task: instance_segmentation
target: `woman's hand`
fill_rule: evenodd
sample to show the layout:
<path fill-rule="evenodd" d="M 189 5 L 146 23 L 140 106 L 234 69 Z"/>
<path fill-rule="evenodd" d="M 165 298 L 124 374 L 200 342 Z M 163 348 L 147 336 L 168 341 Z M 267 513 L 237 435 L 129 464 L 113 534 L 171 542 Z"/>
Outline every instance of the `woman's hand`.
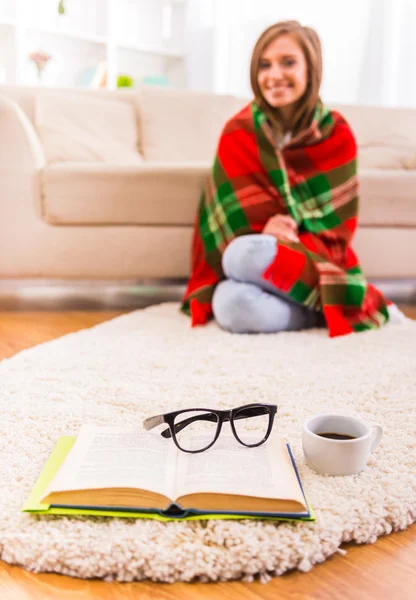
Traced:
<path fill-rule="evenodd" d="M 288 215 L 277 214 L 270 218 L 267 222 L 262 232 L 262 233 L 275 236 L 279 240 L 285 242 L 299 242 L 297 222 L 293 218 Z"/>

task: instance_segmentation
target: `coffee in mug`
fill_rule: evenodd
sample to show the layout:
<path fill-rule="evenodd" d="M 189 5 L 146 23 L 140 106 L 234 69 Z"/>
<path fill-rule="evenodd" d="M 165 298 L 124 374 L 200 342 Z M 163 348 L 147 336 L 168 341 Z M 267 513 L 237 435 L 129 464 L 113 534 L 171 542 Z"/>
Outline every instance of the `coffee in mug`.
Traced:
<path fill-rule="evenodd" d="M 342 440 L 352 439 L 356 439 L 356 436 L 351 436 L 346 434 L 332 433 L 318 433 L 319 436 L 331 439 Z"/>
<path fill-rule="evenodd" d="M 338 475 L 350 475 L 358 473 L 364 469 L 370 454 L 380 442 L 383 432 L 380 425 L 354 417 L 326 414 L 321 414 L 307 419 L 303 426 L 302 444 L 306 460 L 309 466 L 319 474 Z"/>

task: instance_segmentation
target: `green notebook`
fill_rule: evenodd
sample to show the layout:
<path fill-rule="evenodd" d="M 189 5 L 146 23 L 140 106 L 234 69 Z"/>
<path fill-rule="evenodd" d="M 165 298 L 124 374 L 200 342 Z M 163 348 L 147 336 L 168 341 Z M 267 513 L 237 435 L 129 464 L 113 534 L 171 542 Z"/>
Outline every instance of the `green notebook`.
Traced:
<path fill-rule="evenodd" d="M 261 519 L 315 521 L 315 515 L 306 498 L 290 448 L 280 437 L 272 435 L 266 443 L 256 448 L 244 448 L 231 436 L 221 436 L 212 448 L 202 453 L 192 454 L 180 452 L 172 442 L 150 432 L 142 433 L 136 428 L 101 427 L 83 425 L 77 437 L 63 436 L 58 441 L 21 510 L 36 514 L 85 515 L 155 519 L 161 521 L 215 519 Z"/>

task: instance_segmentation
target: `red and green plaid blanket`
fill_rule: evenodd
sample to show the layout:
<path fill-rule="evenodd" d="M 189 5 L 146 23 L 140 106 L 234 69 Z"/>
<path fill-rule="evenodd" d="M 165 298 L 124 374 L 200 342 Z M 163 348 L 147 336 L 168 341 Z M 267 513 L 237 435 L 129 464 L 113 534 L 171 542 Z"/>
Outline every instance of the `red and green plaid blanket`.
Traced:
<path fill-rule="evenodd" d="M 281 150 L 276 149 L 271 129 L 265 115 L 253 101 L 227 123 L 221 135 L 213 167 L 199 205 L 192 246 L 192 270 L 181 310 L 192 316 L 192 325 L 203 324 L 212 316 L 211 300 L 216 285 L 224 276 L 221 264 L 222 255 L 227 245 L 237 236 L 261 232 L 269 218 L 277 213 L 288 214 L 298 223 L 300 243 L 279 242 L 275 259 L 262 276 L 294 300 L 314 309 L 323 311 L 331 337 L 379 327 L 388 320 L 386 300 L 375 287 L 367 283 L 350 243 L 357 226 L 358 203 L 357 150 L 354 136 L 348 124 L 340 114 L 325 107 L 321 102 L 317 104 L 311 126 L 297 135 Z"/>

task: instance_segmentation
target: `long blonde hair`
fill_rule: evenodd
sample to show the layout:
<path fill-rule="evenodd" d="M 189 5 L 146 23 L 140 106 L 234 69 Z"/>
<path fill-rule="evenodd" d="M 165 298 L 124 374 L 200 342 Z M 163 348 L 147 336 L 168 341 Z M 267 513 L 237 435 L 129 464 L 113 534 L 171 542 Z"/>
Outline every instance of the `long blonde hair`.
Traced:
<path fill-rule="evenodd" d="M 279 22 L 269 27 L 261 34 L 254 47 L 251 59 L 250 70 L 250 81 L 256 102 L 261 109 L 265 113 L 275 130 L 279 133 L 283 133 L 283 125 L 279 109 L 271 107 L 263 97 L 258 82 L 258 73 L 260 61 L 263 53 L 269 44 L 282 35 L 288 34 L 294 37 L 303 51 L 307 62 L 308 80 L 306 91 L 297 102 L 292 121 L 289 125 L 292 134 L 296 134 L 309 125 L 312 119 L 316 105 L 319 99 L 319 92 L 322 79 L 322 52 L 321 43 L 318 35 L 314 29 L 303 26 L 297 21 L 292 20 Z"/>

